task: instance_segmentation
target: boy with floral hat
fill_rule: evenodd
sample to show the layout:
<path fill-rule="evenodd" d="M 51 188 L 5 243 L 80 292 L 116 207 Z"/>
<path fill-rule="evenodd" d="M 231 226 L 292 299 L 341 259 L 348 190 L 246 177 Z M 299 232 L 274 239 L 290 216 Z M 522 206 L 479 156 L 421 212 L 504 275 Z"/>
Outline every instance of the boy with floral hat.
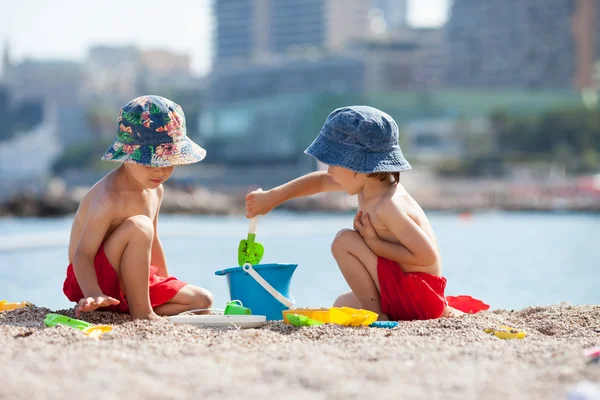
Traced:
<path fill-rule="evenodd" d="M 75 311 L 76 315 L 98 309 L 119 312 L 129 312 L 133 319 L 152 318 L 161 315 L 174 315 L 188 310 L 211 308 L 213 295 L 206 290 L 180 281 L 170 275 L 157 229 L 158 215 L 164 192 L 163 184 L 171 175 L 175 166 L 199 162 L 205 157 L 207 152 L 187 137 L 184 113 L 180 106 L 160 96 L 142 96 L 131 101 L 122 108 L 118 118 L 118 135 L 101 159 L 121 163 L 119 167 L 106 175 L 92 187 L 82 200 L 73 222 L 68 253 L 70 263 L 63 289 L 66 296 L 77 304 Z"/>
<path fill-rule="evenodd" d="M 460 312 L 448 306 L 445 296 L 446 280 L 443 276 L 438 242 L 431 225 L 422 209 L 400 183 L 400 172 L 411 169 L 398 144 L 399 133 L 396 122 L 384 112 L 368 106 L 353 106 L 336 109 L 328 117 L 318 136 L 305 152 L 328 166 L 328 171 L 311 173 L 268 191 L 254 191 L 246 196 L 247 218 L 266 213 L 283 202 L 293 198 L 329 191 L 344 191 L 351 195 L 358 195 L 358 211 L 353 222 L 354 230 L 346 229 L 339 231 L 332 244 L 332 253 L 351 290 L 339 296 L 334 305 L 368 309 L 379 314 L 381 319 L 404 320 L 431 319 L 443 316 L 458 316 Z"/>

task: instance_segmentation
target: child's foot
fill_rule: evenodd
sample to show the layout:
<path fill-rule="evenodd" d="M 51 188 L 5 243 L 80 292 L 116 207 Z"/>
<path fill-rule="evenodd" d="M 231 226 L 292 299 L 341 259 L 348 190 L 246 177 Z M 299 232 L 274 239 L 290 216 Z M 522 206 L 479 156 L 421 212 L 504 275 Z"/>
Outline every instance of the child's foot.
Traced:
<path fill-rule="evenodd" d="M 162 318 L 153 312 L 152 313 L 146 314 L 140 314 L 138 315 L 130 314 L 132 320 L 139 320 L 137 319 L 144 320 L 150 320 L 152 321 L 161 320 Z"/>
<path fill-rule="evenodd" d="M 379 314 L 378 319 L 378 321 L 389 321 L 389 317 L 385 314 L 381 313 L 383 314 Z"/>
<path fill-rule="evenodd" d="M 447 306 L 444 311 L 444 312 L 441 317 L 446 318 L 456 318 L 461 317 L 465 315 L 465 313 L 449 306 Z"/>

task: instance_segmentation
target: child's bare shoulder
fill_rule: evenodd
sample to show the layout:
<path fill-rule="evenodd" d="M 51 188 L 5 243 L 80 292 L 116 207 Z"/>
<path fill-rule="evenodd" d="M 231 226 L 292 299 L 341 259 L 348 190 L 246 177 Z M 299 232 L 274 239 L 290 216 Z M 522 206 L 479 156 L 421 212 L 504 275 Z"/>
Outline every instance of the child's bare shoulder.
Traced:
<path fill-rule="evenodd" d="M 402 190 L 403 191 L 397 190 L 394 192 L 380 198 L 375 207 L 375 211 L 378 216 L 385 217 L 386 215 L 398 213 L 407 213 L 410 208 L 410 197 L 406 191 Z"/>
<path fill-rule="evenodd" d="M 99 181 L 86 193 L 81 202 L 80 207 L 80 211 L 84 211 L 87 214 L 92 213 L 98 215 L 111 215 L 115 210 L 119 210 L 122 205 L 122 199 L 111 184 L 111 182 L 104 177 Z"/>
<path fill-rule="evenodd" d="M 388 196 L 383 196 L 375 207 L 375 212 L 379 218 L 384 218 L 397 217 L 396 219 L 411 220 L 419 225 L 423 222 L 427 220 L 427 218 L 423 210 L 407 191 L 402 188 L 401 189 Z"/>

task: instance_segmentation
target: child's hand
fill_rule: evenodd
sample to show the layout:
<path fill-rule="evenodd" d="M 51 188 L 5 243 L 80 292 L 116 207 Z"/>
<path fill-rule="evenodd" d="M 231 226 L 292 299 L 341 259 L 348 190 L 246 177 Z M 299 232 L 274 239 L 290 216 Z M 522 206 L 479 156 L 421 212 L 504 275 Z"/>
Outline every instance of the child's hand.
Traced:
<path fill-rule="evenodd" d="M 359 211 L 356 215 L 354 219 L 354 228 L 361 236 L 366 242 L 377 239 L 379 238 L 371 223 L 370 218 L 368 214 L 361 211 Z"/>
<path fill-rule="evenodd" d="M 271 191 L 262 192 L 262 189 L 259 189 L 250 193 L 245 197 L 247 214 L 246 215 L 247 218 L 252 218 L 258 215 L 262 215 L 266 214 L 272 210 L 276 204 L 275 203 L 272 198 L 273 196 Z"/>
<path fill-rule="evenodd" d="M 361 224 L 360 220 L 362 213 L 362 211 L 358 211 L 354 218 L 353 223 L 354 230 L 360 233 Z"/>
<path fill-rule="evenodd" d="M 112 305 L 116 305 L 120 303 L 120 301 L 112 297 L 101 294 L 96 296 L 88 296 L 90 297 L 80 299 L 77 306 L 75 308 L 75 314 L 78 318 L 81 314 L 81 312 L 90 312 L 95 310 L 101 307 L 106 307 Z"/>

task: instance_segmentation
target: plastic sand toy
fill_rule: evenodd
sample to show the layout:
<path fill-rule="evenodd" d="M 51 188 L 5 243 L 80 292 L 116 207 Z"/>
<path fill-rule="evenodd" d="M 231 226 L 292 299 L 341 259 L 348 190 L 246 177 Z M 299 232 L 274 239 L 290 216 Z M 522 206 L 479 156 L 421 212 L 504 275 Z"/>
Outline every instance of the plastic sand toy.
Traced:
<path fill-rule="evenodd" d="M 27 302 L 25 302 L 18 303 L 14 302 L 10 303 L 5 300 L 0 300 L 0 311 L 6 311 L 18 309 L 23 308 L 29 305 L 31 304 Z"/>
<path fill-rule="evenodd" d="M 247 238 L 240 241 L 238 249 L 238 265 L 242 266 L 247 263 L 254 265 L 258 265 L 260 262 L 264 254 L 264 248 L 262 244 L 255 241 L 258 221 L 258 217 L 253 217 L 250 222 Z"/>
<path fill-rule="evenodd" d="M 288 313 L 287 318 L 291 325 L 297 327 L 310 326 L 314 326 L 323 325 L 324 323 L 320 321 L 314 320 L 302 315 L 294 314 L 289 314 Z"/>
<path fill-rule="evenodd" d="M 395 327 L 398 326 L 398 322 L 396 321 L 375 321 L 369 325 L 369 327 L 380 328 L 386 328 L 390 329 Z"/>
<path fill-rule="evenodd" d="M 252 315 L 252 311 L 248 308 L 244 307 L 241 301 L 237 300 L 233 300 L 228 303 L 227 304 L 223 313 L 225 315 Z"/>
<path fill-rule="evenodd" d="M 367 310 L 350 308 L 348 307 L 333 307 L 328 309 L 293 309 L 283 311 L 284 323 L 289 324 L 291 323 L 288 318 L 291 314 L 301 315 L 313 320 L 319 321 L 323 323 L 331 323 L 346 326 L 367 326 L 376 321 L 378 317 L 378 314 Z"/>
<path fill-rule="evenodd" d="M 493 334 L 498 338 L 507 340 L 510 339 L 522 339 L 526 337 L 526 333 L 518 329 L 505 326 L 501 326 L 498 328 L 490 328 L 484 329 L 484 332 L 491 334 Z"/>
<path fill-rule="evenodd" d="M 193 310 L 173 316 L 167 317 L 172 324 L 181 325 L 193 325 L 203 327 L 211 327 L 215 328 L 222 327 L 255 328 L 259 328 L 266 324 L 266 316 L 262 315 L 253 315 L 251 309 L 243 306 L 240 300 L 229 301 L 224 310 L 210 308 Z M 187 315 L 188 312 L 196 312 L 199 311 L 206 311 L 211 314 L 202 315 Z"/>
<path fill-rule="evenodd" d="M 52 327 L 58 325 L 66 325 L 79 330 L 87 336 L 91 337 L 98 338 L 105 333 L 110 331 L 113 329 L 111 326 L 101 325 L 94 325 L 87 322 L 67 317 L 63 315 L 51 313 L 46 315 L 44 322 L 48 327 Z"/>
<path fill-rule="evenodd" d="M 467 295 L 462 295 L 458 296 L 445 296 L 449 306 L 468 314 L 473 314 L 482 311 L 488 310 L 490 307 L 489 305 L 479 300 Z"/>
<path fill-rule="evenodd" d="M 295 309 L 285 310 L 282 312 L 283 316 L 283 320 L 285 324 L 290 324 L 290 321 L 288 320 L 288 316 L 293 314 L 298 315 L 304 316 L 310 319 L 318 321 L 325 323 L 330 323 L 329 313 L 329 309 L 325 308 L 319 309 Z"/>

